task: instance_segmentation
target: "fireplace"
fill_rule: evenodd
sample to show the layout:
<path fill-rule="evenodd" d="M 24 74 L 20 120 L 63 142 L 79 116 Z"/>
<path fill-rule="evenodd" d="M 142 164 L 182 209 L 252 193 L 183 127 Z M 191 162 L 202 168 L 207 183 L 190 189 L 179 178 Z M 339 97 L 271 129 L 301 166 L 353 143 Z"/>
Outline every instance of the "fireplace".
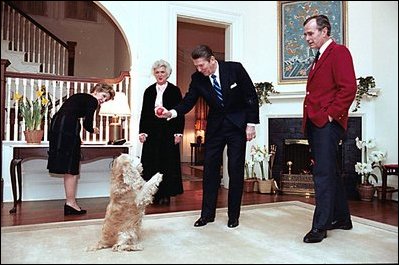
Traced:
<path fill-rule="evenodd" d="M 302 126 L 302 118 L 268 118 L 269 129 L 268 133 L 269 139 L 269 146 L 273 144 L 277 146 L 277 150 L 274 162 L 273 171 L 273 176 L 279 184 L 283 174 L 288 174 L 288 170 L 287 162 L 290 161 L 293 163 L 291 167 L 292 174 L 299 174 L 306 175 L 311 174 L 310 155 L 306 139 L 301 130 Z M 338 161 L 338 165 L 343 179 L 347 194 L 348 199 L 358 199 L 358 193 L 356 187 L 359 183 L 359 177 L 353 168 L 357 161 L 361 161 L 361 151 L 356 147 L 355 138 L 362 135 L 361 117 L 350 117 L 348 123 L 348 129 L 345 138 L 340 146 Z"/>
<path fill-rule="evenodd" d="M 311 162 L 310 149 L 309 144 L 307 139 L 285 139 L 283 147 L 283 157 L 284 155 L 283 164 L 283 173 L 296 174 L 311 174 Z"/>

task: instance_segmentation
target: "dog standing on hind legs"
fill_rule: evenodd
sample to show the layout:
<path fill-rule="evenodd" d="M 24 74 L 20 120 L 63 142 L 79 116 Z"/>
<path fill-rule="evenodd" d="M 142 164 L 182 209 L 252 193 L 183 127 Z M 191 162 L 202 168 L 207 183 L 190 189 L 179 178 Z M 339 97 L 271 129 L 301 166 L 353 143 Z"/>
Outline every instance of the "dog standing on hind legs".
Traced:
<path fill-rule="evenodd" d="M 143 249 L 140 243 L 142 234 L 142 219 L 145 213 L 146 206 L 152 203 L 153 195 L 157 192 L 159 184 L 162 180 L 162 174 L 157 173 L 147 182 L 142 178 L 141 174 L 143 170 L 142 166 L 138 159 L 126 154 L 122 154 L 114 160 L 111 172 L 111 182 L 110 201 L 107 207 L 100 239 L 97 244 L 87 249 L 88 251 L 92 251 L 105 248 L 112 248 L 113 251 L 137 251 Z"/>

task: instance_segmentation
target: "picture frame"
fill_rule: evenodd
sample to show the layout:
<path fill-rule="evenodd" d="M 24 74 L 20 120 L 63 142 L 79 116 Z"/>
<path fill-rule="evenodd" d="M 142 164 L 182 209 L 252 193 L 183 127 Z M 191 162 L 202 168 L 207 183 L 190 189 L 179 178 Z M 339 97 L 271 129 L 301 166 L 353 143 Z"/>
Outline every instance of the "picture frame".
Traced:
<path fill-rule="evenodd" d="M 346 28 L 347 8 L 346 1 L 278 1 L 278 43 L 279 52 L 278 56 L 279 84 L 283 84 L 306 83 L 309 71 L 317 51 L 311 49 L 305 41 L 303 31 L 303 24 L 306 19 L 312 15 L 321 14 L 328 16 L 331 24 L 331 37 L 336 43 L 346 45 Z"/>

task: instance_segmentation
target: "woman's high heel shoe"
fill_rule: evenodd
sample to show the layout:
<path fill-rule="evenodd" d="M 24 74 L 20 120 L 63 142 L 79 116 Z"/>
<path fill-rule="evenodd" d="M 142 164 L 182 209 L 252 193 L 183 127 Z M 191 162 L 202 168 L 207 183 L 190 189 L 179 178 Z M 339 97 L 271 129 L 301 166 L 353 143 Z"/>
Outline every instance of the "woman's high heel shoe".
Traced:
<path fill-rule="evenodd" d="M 64 204 L 64 215 L 82 215 L 87 213 L 87 211 L 82 209 L 79 211 L 72 207 L 66 204 Z"/>

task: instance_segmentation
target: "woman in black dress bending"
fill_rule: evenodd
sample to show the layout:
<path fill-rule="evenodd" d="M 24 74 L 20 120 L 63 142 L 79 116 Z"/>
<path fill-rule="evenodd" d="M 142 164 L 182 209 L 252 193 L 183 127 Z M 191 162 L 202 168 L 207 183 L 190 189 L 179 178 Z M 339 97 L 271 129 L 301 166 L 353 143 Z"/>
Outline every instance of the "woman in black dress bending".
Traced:
<path fill-rule="evenodd" d="M 64 215 L 76 215 L 85 214 L 86 210 L 81 209 L 78 205 L 75 198 L 76 194 L 77 184 L 80 166 L 80 151 L 81 147 L 80 130 L 81 132 L 80 118 L 83 118 L 83 127 L 87 132 L 98 134 L 100 129 L 93 127 L 93 122 L 94 114 L 99 105 L 114 98 L 115 92 L 111 86 L 107 84 L 97 84 L 91 89 L 90 94 L 84 93 L 77 93 L 69 97 L 63 104 L 59 110 L 52 118 L 49 131 L 49 142 L 48 163 L 47 167 L 50 173 L 59 174 L 64 174 L 64 185 L 66 197 L 66 201 L 64 207 Z"/>

